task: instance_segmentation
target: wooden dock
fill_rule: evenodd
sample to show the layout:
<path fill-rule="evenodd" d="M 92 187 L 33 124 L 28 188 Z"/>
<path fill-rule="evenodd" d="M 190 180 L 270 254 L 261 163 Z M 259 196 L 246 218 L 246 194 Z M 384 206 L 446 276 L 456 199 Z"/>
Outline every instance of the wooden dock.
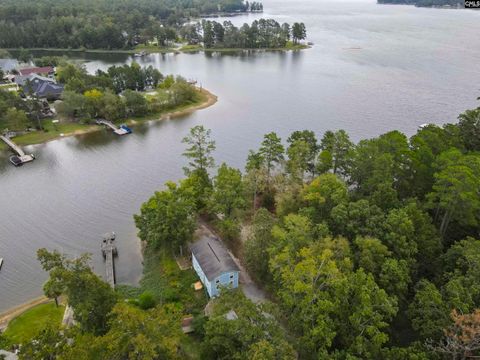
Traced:
<path fill-rule="evenodd" d="M 20 147 L 12 141 L 8 135 L 0 135 L 0 140 L 1 140 L 9 146 L 17 155 L 10 158 L 10 160 L 14 165 L 18 165 L 29 162 L 33 161 L 36 157 L 32 154 L 25 154 L 25 153 L 21 147 Z"/>
<path fill-rule="evenodd" d="M 102 119 L 99 119 L 95 122 L 99 125 L 103 125 L 112 130 L 115 134 L 120 135 L 124 135 L 129 134 L 129 131 L 123 128 L 124 127 L 119 127 L 114 124 L 110 121 Z"/>
<path fill-rule="evenodd" d="M 107 284 L 108 282 L 113 289 L 115 286 L 115 269 L 114 258 L 117 254 L 117 249 L 114 243 L 115 237 L 115 233 L 113 232 L 104 235 L 102 244 L 101 248 L 105 261 L 106 274 Z"/>

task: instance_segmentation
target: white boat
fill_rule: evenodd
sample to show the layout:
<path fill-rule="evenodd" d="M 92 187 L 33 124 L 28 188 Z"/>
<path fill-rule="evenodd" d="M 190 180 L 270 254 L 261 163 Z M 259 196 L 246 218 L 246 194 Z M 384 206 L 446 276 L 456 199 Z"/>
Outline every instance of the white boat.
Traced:
<path fill-rule="evenodd" d="M 0 270 L 1 270 L 3 263 L 3 258 L 0 258 Z"/>

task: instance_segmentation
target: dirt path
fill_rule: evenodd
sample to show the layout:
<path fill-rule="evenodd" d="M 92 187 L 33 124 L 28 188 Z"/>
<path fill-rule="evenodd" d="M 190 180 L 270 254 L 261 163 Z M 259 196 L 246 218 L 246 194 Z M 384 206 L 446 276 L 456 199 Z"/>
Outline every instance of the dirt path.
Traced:
<path fill-rule="evenodd" d="M 0 314 L 0 332 L 4 330 L 7 326 L 10 321 L 32 307 L 45 303 L 52 301 L 44 296 L 33 299 L 26 303 L 19 305 L 4 312 Z"/>

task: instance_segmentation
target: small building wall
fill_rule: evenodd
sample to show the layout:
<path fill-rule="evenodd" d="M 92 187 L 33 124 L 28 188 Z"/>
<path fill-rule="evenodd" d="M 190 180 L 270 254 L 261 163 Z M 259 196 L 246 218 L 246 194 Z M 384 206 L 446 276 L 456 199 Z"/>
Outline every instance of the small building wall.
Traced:
<path fill-rule="evenodd" d="M 214 297 L 219 295 L 219 288 L 222 287 L 226 287 L 237 288 L 238 286 L 238 282 L 239 272 L 235 271 L 231 271 L 233 272 L 227 272 L 222 274 L 215 279 L 216 280 L 212 282 L 212 293 L 211 297 Z"/>
<path fill-rule="evenodd" d="M 192 265 L 194 269 L 199 277 L 201 282 L 202 282 L 206 289 L 210 297 L 212 297 L 211 293 L 212 289 L 211 284 L 207 278 L 198 262 L 193 253 L 192 254 Z"/>

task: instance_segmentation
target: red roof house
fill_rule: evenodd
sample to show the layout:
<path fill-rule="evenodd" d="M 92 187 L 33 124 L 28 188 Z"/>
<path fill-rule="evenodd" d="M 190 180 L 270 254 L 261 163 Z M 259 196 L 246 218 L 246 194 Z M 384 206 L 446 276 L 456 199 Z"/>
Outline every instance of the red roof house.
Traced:
<path fill-rule="evenodd" d="M 38 67 L 19 69 L 18 71 L 20 75 L 25 76 L 32 74 L 35 74 L 43 76 L 53 75 L 54 73 L 54 68 L 50 66 L 46 66 L 48 67 Z"/>

